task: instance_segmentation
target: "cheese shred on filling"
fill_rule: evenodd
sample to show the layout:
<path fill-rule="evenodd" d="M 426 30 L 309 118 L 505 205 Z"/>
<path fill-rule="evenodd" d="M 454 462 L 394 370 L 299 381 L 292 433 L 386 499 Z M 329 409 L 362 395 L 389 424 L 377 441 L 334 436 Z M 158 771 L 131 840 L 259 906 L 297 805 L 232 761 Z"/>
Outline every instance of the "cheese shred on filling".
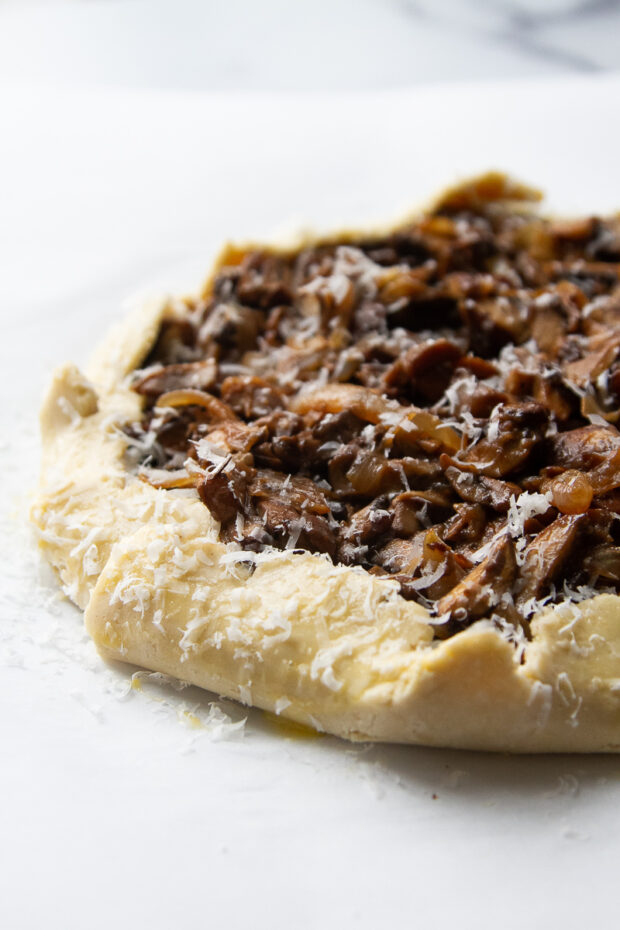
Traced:
<path fill-rule="evenodd" d="M 531 205 L 538 195 L 493 174 L 447 194 L 432 211 L 387 236 L 327 242 L 288 253 L 265 250 L 230 252 L 204 296 L 171 305 L 145 367 L 134 374 L 133 387 L 145 400 L 143 420 L 125 427 L 139 476 L 159 488 L 194 488 L 221 526 L 220 538 L 253 553 L 269 547 L 325 553 L 334 561 L 398 580 L 401 595 L 432 609 L 437 638 L 445 638 L 484 616 L 523 629 L 538 605 L 570 598 L 570 591 L 618 591 L 620 584 L 620 284 L 620 219 L 590 218 L 559 222 L 541 218 Z"/>

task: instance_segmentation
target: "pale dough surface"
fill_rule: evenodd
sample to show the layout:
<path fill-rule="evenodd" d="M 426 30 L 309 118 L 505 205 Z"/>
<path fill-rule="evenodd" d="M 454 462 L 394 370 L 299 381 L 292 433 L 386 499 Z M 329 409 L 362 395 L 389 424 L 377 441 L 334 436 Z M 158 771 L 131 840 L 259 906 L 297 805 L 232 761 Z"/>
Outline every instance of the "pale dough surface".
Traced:
<path fill-rule="evenodd" d="M 460 748 L 522 752 L 620 752 L 620 597 L 604 594 L 578 604 L 545 609 L 532 622 L 533 638 L 520 653 L 489 621 L 483 620 L 442 643 L 432 643 L 433 629 L 426 609 L 399 597 L 396 584 L 308 553 L 273 552 L 259 556 L 251 573 L 236 547 L 218 542 L 219 527 L 194 492 L 158 491 L 127 471 L 124 460 L 125 443 L 118 426 L 140 416 L 141 398 L 129 389 L 128 374 L 141 363 L 153 343 L 166 305 L 164 301 L 143 305 L 109 336 L 84 376 L 71 364 L 57 370 L 42 409 L 43 463 L 40 490 L 32 512 L 44 553 L 57 571 L 67 595 L 85 611 L 86 626 L 102 655 L 170 674 L 210 690 L 349 739 L 387 741 Z"/>

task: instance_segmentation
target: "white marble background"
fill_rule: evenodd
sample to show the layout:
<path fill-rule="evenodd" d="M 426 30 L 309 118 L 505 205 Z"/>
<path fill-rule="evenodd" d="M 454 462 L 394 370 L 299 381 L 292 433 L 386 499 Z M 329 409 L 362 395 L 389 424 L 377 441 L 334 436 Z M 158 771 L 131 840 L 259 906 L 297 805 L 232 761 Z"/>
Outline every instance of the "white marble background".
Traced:
<path fill-rule="evenodd" d="M 0 83 L 33 82 L 213 91 L 246 91 L 373 90 L 432 82 L 478 80 L 596 72 L 617 68 L 620 55 L 620 0 L 259 0 L 38 0 L 0 0 Z"/>
<path fill-rule="evenodd" d="M 470 930 L 590 930 L 616 927 L 620 776 L 618 757 L 510 757 L 391 747 L 344 747 L 334 741 L 300 742 L 277 737 L 260 714 L 252 712 L 243 742 L 213 742 L 208 693 L 132 690 L 128 671 L 104 667 L 82 633 L 79 612 L 57 599 L 45 576 L 37 582 L 36 554 L 24 526 L 25 492 L 34 486 L 38 459 L 35 410 L 52 366 L 67 357 L 81 362 L 117 313 L 122 298 L 143 288 L 197 289 L 212 251 L 226 235 L 268 234 L 274 224 L 299 216 L 322 228 L 392 216 L 451 178 L 456 163 L 464 173 L 499 164 L 550 190 L 562 207 L 620 204 L 616 154 L 620 146 L 618 80 L 581 80 L 580 75 L 617 68 L 620 0 L 182 0 L 0 0 L 0 397 L 0 733 L 0 886 L 0 930 L 96 930 L 214 926 L 216 930 L 410 927 Z M 549 84 L 434 88 L 424 84 L 560 76 Z M 339 98 L 330 92 L 410 87 L 412 92 Z M 246 91 L 327 92 L 298 98 L 248 98 Z M 203 721 L 202 729 L 185 729 L 186 708 Z M 416 130 L 435 119 L 432 147 Z M 213 91 L 240 91 L 235 100 L 208 95 Z M 581 133 L 564 131 L 576 111 Z M 519 863 L 527 863 L 528 883 L 519 882 Z M 465 140 L 454 158 L 451 136 Z M 367 129 L 385 121 L 381 136 Z"/>

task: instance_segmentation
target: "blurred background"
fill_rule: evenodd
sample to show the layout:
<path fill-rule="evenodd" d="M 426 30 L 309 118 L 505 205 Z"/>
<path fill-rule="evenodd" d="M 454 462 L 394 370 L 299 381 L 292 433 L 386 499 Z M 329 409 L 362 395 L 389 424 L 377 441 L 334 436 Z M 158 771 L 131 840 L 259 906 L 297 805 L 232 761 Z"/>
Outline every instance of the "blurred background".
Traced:
<path fill-rule="evenodd" d="M 617 68 L 620 49 L 620 0 L 311 0 L 57 0 L 0 0 L 0 82 L 32 82 L 206 91 L 299 91 L 388 89 L 423 83 L 592 73 Z"/>

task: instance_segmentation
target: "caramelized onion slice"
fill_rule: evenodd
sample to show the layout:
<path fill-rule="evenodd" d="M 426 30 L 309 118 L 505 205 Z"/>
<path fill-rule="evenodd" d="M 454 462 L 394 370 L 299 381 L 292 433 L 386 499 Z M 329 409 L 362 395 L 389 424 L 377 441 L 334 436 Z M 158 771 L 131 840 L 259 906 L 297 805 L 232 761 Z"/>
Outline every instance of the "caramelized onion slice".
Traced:
<path fill-rule="evenodd" d="M 180 407 L 193 405 L 202 407 L 208 411 L 213 420 L 237 420 L 236 416 L 230 407 L 214 396 L 203 391 L 192 389 L 179 389 L 162 394 L 158 399 L 157 407 Z"/>
<path fill-rule="evenodd" d="M 425 434 L 440 442 L 444 448 L 448 451 L 456 453 L 462 449 L 464 444 L 463 437 L 455 430 L 449 426 L 443 425 L 440 419 L 427 411 L 414 408 L 409 408 L 406 417 L 407 421 L 418 431 L 422 434 Z M 403 427 L 402 422 L 399 426 Z"/>
<path fill-rule="evenodd" d="M 289 407 L 295 412 L 302 415 L 314 410 L 321 410 L 327 413 L 335 414 L 347 410 L 362 419 L 372 423 L 377 423 L 386 412 L 397 410 L 405 412 L 407 408 L 403 408 L 397 403 L 389 400 L 363 386 L 343 383 L 330 383 L 309 391 L 303 391 L 291 400 Z"/>
<path fill-rule="evenodd" d="M 553 480 L 550 485 L 553 504 L 560 512 L 567 515 L 585 513 L 592 503 L 594 492 L 587 475 L 577 470 L 567 470 Z"/>
<path fill-rule="evenodd" d="M 196 483 L 195 477 L 189 475 L 185 469 L 168 470 L 164 469 L 144 469 L 139 472 L 138 477 L 144 482 L 149 484 L 156 489 L 164 489 L 168 490 L 173 489 L 195 487 Z"/>
<path fill-rule="evenodd" d="M 331 383 L 310 391 L 303 391 L 290 401 L 290 409 L 301 415 L 316 410 L 334 414 L 347 410 L 363 420 L 375 424 L 381 421 L 427 435 L 439 441 L 447 450 L 458 451 L 462 446 L 462 440 L 458 433 L 450 427 L 442 425 L 441 420 L 433 414 L 413 406 L 406 406 L 362 386 L 350 384 Z"/>

